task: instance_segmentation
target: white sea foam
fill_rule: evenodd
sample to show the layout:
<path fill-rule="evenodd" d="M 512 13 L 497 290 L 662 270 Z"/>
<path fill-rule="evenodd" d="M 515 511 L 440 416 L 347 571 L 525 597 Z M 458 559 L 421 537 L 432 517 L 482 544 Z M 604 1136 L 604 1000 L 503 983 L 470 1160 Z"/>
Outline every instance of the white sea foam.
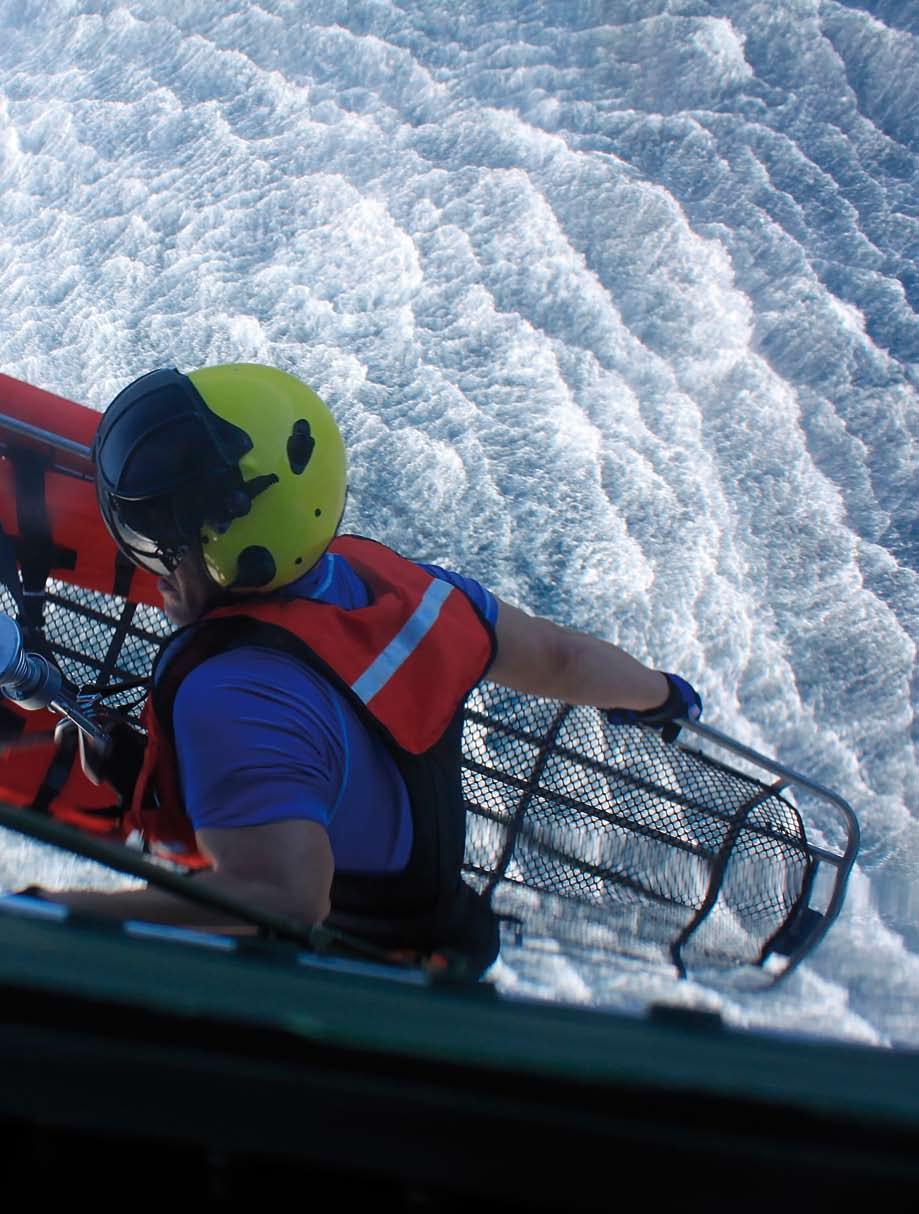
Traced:
<path fill-rule="evenodd" d="M 274 362 L 310 379 L 337 410 L 352 454 L 348 523 L 414 554 L 462 568 L 513 602 L 613 638 L 700 686 L 711 721 L 838 789 L 860 812 L 865 845 L 845 914 L 806 968 L 772 997 L 727 996 L 655 973 L 592 977 L 561 957 L 534 974 L 498 970 L 507 988 L 631 1008 L 652 997 L 721 1007 L 734 1020 L 877 1041 L 919 1041 L 916 882 L 919 850 L 914 674 L 919 633 L 919 321 L 916 28 L 900 5 L 781 0 L 727 3 L 632 2 L 487 5 L 276 0 L 219 10 L 203 0 L 56 0 L 0 5 L 0 348 L 3 370 L 100 408 L 123 383 L 148 368 L 246 358 Z M 4 839 L 1 872 L 23 859 Z"/>

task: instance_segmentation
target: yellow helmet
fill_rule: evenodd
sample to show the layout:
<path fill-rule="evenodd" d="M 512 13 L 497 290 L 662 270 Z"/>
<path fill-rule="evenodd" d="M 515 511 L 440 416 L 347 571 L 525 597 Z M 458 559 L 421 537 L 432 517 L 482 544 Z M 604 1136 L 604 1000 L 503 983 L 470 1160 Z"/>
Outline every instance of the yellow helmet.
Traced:
<path fill-rule="evenodd" d="M 203 368 L 184 375 L 174 370 L 155 371 L 136 380 L 115 398 L 101 421 L 94 448 L 100 506 L 110 531 L 128 558 L 156 572 L 173 569 L 191 547 L 198 544 L 209 575 L 222 589 L 242 593 L 266 593 L 297 580 L 317 562 L 335 535 L 344 510 L 347 482 L 344 443 L 333 417 L 319 396 L 294 376 L 272 367 L 254 364 L 229 364 Z"/>

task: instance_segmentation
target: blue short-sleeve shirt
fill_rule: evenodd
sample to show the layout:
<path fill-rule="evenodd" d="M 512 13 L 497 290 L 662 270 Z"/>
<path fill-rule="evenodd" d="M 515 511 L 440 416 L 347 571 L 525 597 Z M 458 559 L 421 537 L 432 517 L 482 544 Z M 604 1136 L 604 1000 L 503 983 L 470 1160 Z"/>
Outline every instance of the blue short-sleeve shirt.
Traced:
<path fill-rule="evenodd" d="M 174 705 L 174 725 L 179 772 L 186 810 L 195 829 L 248 826 L 292 819 L 316 820 L 328 831 L 336 868 L 346 872 L 397 872 L 407 864 L 412 842 L 411 814 L 404 782 L 383 741 L 364 727 L 348 701 L 319 674 L 289 655 L 255 647 L 241 647 L 208 659 L 193 669 L 181 684 Z M 369 605 L 368 589 L 342 555 L 327 553 L 307 575 L 280 593 L 355 608 Z M 497 600 L 477 582 L 437 566 L 424 564 L 420 567 L 460 588 L 493 626 L 497 620 Z"/>

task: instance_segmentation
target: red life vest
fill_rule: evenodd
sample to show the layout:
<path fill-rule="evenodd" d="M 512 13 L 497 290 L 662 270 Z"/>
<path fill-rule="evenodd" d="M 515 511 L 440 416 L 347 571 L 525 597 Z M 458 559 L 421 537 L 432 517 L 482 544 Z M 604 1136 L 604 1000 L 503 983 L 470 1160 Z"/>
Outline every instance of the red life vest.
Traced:
<path fill-rule="evenodd" d="M 370 606 L 351 610 L 306 599 L 249 600 L 210 612 L 186 631 L 180 644 L 172 639 L 154 673 L 154 691 L 144 713 L 149 745 L 125 831 L 138 830 L 152 850 L 194 867 L 203 864 L 181 798 L 172 728 L 172 708 L 181 681 L 200 662 L 229 648 L 257 643 L 292 653 L 328 678 L 347 697 L 366 726 L 381 733 L 408 787 L 415 838 L 411 857 L 404 873 L 369 876 L 335 873 L 330 923 L 393 947 L 464 946 L 458 935 L 476 921 L 481 936 L 486 908 L 471 904 L 472 892 L 459 881 L 466 830 L 460 779 L 462 712 L 465 699 L 487 670 L 494 653 L 494 632 L 463 592 L 376 542 L 351 535 L 334 540 L 331 551 L 344 557 L 370 590 Z M 455 923 L 460 904 L 467 926 Z"/>

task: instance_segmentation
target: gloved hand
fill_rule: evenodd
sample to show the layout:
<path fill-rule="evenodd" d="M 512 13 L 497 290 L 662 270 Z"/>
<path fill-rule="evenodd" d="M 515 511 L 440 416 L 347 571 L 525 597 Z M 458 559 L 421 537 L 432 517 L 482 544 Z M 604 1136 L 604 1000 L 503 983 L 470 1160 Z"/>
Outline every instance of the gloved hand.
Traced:
<path fill-rule="evenodd" d="M 55 728 L 54 739 L 58 746 L 77 745 L 82 769 L 93 784 L 108 783 L 119 793 L 123 803 L 130 802 L 134 786 L 142 764 L 146 741 L 145 737 L 119 714 L 101 707 L 96 714 L 97 722 L 110 737 L 110 746 L 104 755 L 95 742 L 67 718 L 62 719 Z"/>
<path fill-rule="evenodd" d="M 670 688 L 667 700 L 657 708 L 643 711 L 614 708 L 604 710 L 605 717 L 612 725 L 645 724 L 662 727 L 663 741 L 673 742 L 679 734 L 679 726 L 674 723 L 679 717 L 697 721 L 702 713 L 702 702 L 700 696 L 690 684 L 679 676 L 663 672 Z"/>

